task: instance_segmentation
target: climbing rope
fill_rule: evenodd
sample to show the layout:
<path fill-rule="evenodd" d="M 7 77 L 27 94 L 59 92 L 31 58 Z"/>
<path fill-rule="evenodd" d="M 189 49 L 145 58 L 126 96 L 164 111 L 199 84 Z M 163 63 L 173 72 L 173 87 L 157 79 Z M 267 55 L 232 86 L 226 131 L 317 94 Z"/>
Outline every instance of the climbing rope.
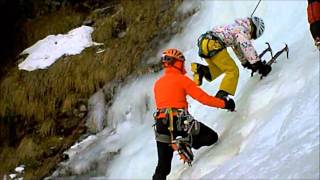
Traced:
<path fill-rule="evenodd" d="M 253 15 L 254 14 L 261 1 L 262 0 L 259 0 L 259 1 L 251 15 L 251 19 Z"/>

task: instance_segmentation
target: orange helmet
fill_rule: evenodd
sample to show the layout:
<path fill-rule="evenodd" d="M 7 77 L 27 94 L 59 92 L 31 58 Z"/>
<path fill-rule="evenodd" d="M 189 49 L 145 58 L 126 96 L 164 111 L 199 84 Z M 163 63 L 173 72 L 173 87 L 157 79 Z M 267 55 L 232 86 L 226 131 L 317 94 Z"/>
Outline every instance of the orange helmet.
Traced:
<path fill-rule="evenodd" d="M 171 48 L 166 50 L 162 53 L 161 62 L 164 63 L 173 63 L 175 59 L 176 60 L 185 61 L 184 54 L 183 56 L 182 52 L 177 49 Z"/>
<path fill-rule="evenodd" d="M 166 68 L 171 67 L 175 68 L 179 70 L 184 74 L 186 73 L 186 71 L 184 67 L 184 64 L 185 58 L 181 51 L 180 51 L 176 49 L 172 48 L 173 49 L 168 49 L 163 52 L 162 54 L 161 61 L 164 67 Z"/>

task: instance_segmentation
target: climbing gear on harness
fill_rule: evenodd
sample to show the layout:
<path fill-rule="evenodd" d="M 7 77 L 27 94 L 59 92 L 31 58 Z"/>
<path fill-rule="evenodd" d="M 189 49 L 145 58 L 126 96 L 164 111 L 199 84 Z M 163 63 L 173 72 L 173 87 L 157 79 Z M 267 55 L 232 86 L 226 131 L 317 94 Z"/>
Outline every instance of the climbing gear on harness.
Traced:
<path fill-rule="evenodd" d="M 169 109 L 168 108 L 164 108 L 162 109 L 158 109 L 153 115 L 153 116 L 155 119 L 156 120 L 161 118 L 168 118 L 169 113 Z M 186 110 L 182 108 L 173 108 L 172 110 L 173 116 L 181 116 L 181 115 L 186 113 Z M 164 119 L 166 120 L 168 119 Z"/>
<path fill-rule="evenodd" d="M 165 143 L 171 143 L 170 137 L 169 135 L 161 134 L 156 131 L 156 127 L 157 123 L 161 123 L 164 125 L 169 127 L 170 128 L 169 132 L 172 128 L 174 132 L 184 132 L 189 135 L 198 135 L 200 130 L 200 123 L 193 118 L 185 109 L 172 109 L 172 116 L 176 117 L 175 124 L 174 122 L 171 129 L 170 124 L 170 116 L 169 118 L 170 110 L 167 108 L 163 109 L 160 109 L 156 112 L 153 115 L 153 116 L 155 120 L 155 124 L 153 125 L 155 130 L 156 138 L 157 141 Z"/>
<path fill-rule="evenodd" d="M 198 53 L 200 57 L 205 58 L 210 58 L 217 54 L 220 51 L 225 48 L 226 48 L 225 45 L 220 38 L 215 35 L 212 31 L 208 31 L 200 36 L 198 39 L 198 45 L 199 51 Z"/>
<path fill-rule="evenodd" d="M 199 134 L 200 128 L 200 123 L 193 118 L 185 109 L 167 108 L 161 109 L 154 113 L 154 116 L 156 123 L 161 123 L 168 126 L 168 128 L 170 135 L 162 134 L 158 133 L 155 127 L 156 141 L 170 144 L 174 151 L 177 151 L 181 159 L 185 162 L 187 162 L 190 167 L 193 159 L 193 154 L 191 149 L 192 143 L 192 135 L 196 135 Z M 186 137 L 179 136 L 175 137 L 176 132 L 184 132 L 186 135 Z"/>
<path fill-rule="evenodd" d="M 186 109 L 166 108 L 162 109 L 160 109 L 156 112 L 153 114 L 156 123 L 161 123 L 164 125 L 169 125 L 168 129 L 172 131 L 185 132 L 186 132 L 191 135 L 195 135 L 199 134 L 200 127 L 199 122 L 194 119 L 188 112 Z M 172 114 L 172 121 L 169 119 L 171 119 L 171 115 L 169 114 Z M 176 120 L 173 120 L 174 117 L 176 117 Z"/>
<path fill-rule="evenodd" d="M 254 23 L 255 29 L 254 27 L 255 31 L 255 38 L 253 39 L 256 39 L 260 37 L 263 33 L 265 29 L 265 27 L 263 19 L 262 19 L 258 17 L 253 17 L 251 18 L 253 25 Z"/>

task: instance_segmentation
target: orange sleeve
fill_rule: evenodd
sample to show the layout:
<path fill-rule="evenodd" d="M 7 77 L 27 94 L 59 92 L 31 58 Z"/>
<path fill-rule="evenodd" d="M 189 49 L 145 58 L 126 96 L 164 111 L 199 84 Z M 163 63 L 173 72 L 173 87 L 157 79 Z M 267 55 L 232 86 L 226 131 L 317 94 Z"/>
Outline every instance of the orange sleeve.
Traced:
<path fill-rule="evenodd" d="M 315 1 L 309 4 L 308 5 L 307 10 L 308 18 L 308 22 L 311 24 L 315 22 L 320 20 L 320 1 Z"/>
<path fill-rule="evenodd" d="M 225 107 L 225 102 L 222 100 L 213 96 L 208 95 L 206 92 L 201 89 L 191 80 L 187 77 L 185 75 L 184 82 L 183 82 L 185 87 L 186 93 L 192 97 L 194 99 L 200 102 L 205 105 L 207 105 L 212 107 L 223 108 Z"/>

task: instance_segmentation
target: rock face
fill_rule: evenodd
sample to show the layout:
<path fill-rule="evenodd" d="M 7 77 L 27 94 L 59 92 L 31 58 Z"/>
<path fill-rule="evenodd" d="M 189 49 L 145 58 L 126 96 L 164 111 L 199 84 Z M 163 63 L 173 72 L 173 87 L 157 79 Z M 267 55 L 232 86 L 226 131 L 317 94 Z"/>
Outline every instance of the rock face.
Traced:
<path fill-rule="evenodd" d="M 176 9 L 180 1 L 165 1 L 159 0 L 138 2 L 129 0 L 114 1 L 86 0 L 58 0 L 59 4 L 52 4 L 57 10 L 42 8 L 42 2 L 50 3 L 52 1 L 20 1 L 29 5 L 39 3 L 35 8 L 42 11 L 34 14 L 22 15 L 29 18 L 26 22 L 28 28 L 28 36 L 19 40 L 29 42 L 36 41 L 50 34 L 57 34 L 61 32 L 66 32 L 85 23 L 92 25 L 95 30 L 93 34 L 94 41 L 103 42 L 102 49 L 89 48 L 78 56 L 64 57 L 48 69 L 31 72 L 22 72 L 12 67 L 10 73 L 0 83 L 0 146 L 10 150 L 0 152 L 0 159 L 4 159 L 6 167 L 0 163 L 0 174 L 8 173 L 13 170 L 17 163 L 26 160 L 16 156 L 11 158 L 10 154 L 20 154 L 12 148 L 19 146 L 24 138 L 31 139 L 29 149 L 33 150 L 33 145 L 42 150 L 34 153 L 36 157 L 27 159 L 25 174 L 25 179 L 43 178 L 49 174 L 63 158 L 61 154 L 85 133 L 95 133 L 100 131 L 108 125 L 105 113 L 113 102 L 113 95 L 120 86 L 140 75 L 161 70 L 159 64 L 151 65 L 145 62 L 152 57 L 157 61 L 156 52 L 161 44 L 170 36 L 178 32 L 179 26 L 179 20 L 175 17 Z M 18 0 L 0 2 L 13 3 L 12 8 L 17 6 Z M 165 5 L 161 10 L 157 9 L 161 4 Z M 27 48 L 26 43 L 22 43 L 23 49 Z M 8 101 L 6 97 L 14 97 Z M 69 9 L 62 9 L 70 5 Z M 78 14 L 79 10 L 85 14 Z M 20 27 L 21 31 L 26 29 Z"/>

